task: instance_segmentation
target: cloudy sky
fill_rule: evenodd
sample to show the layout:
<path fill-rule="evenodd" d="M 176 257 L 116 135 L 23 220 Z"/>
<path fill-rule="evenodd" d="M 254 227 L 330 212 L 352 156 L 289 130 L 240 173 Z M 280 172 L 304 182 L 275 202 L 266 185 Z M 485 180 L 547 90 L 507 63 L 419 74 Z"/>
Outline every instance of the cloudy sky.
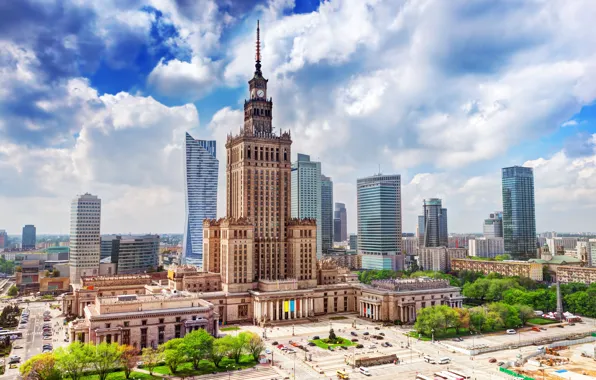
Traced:
<path fill-rule="evenodd" d="M 39 233 L 69 233 L 69 202 L 77 193 L 90 192 L 103 198 L 102 232 L 182 232 L 184 212 L 182 144 L 185 130 L 200 139 L 217 139 L 219 160 L 223 163 L 225 134 L 241 128 L 243 100 L 248 97 L 247 82 L 254 69 L 255 20 L 261 19 L 263 68 L 274 102 L 274 128 L 292 130 L 294 154 L 304 152 L 321 161 L 324 173 L 334 179 L 334 200 L 347 203 L 350 233 L 356 230 L 356 178 L 377 172 L 402 174 L 403 230 L 413 232 L 423 197 L 440 197 L 449 211 L 450 232 L 480 232 L 482 220 L 489 212 L 501 209 L 500 167 L 524 164 L 535 168 L 537 230 L 595 231 L 596 191 L 596 27 L 596 3 L 591 0 L 475 1 L 407 0 L 22 0 L 0 2 L 0 228 L 17 235 L 24 224 L 36 224 Z M 218 209 L 223 214 L 225 199 L 221 190 Z M 220 171 L 220 186 L 226 181 Z"/>

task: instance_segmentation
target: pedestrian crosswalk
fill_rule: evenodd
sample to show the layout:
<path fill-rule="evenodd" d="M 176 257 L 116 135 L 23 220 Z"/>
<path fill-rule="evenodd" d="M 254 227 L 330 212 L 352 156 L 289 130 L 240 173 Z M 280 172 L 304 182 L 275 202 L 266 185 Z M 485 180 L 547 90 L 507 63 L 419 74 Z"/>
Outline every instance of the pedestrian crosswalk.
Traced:
<path fill-rule="evenodd" d="M 349 370 L 353 363 L 353 358 L 351 352 L 343 356 L 329 353 L 331 354 L 327 356 L 317 358 L 315 362 L 312 363 L 313 367 L 317 372 L 321 371 L 325 373 L 326 376 L 334 376 L 337 370 Z M 356 357 L 361 357 L 366 355 L 370 356 L 379 355 L 386 355 L 395 354 L 398 359 L 402 362 L 406 362 L 406 363 L 423 361 L 422 360 L 417 352 L 404 348 L 390 348 L 392 349 L 376 350 L 365 350 L 361 353 L 357 353 Z"/>
<path fill-rule="evenodd" d="M 277 371 L 270 367 L 256 367 L 259 369 L 252 369 L 240 371 L 233 371 L 229 373 L 224 372 L 217 374 L 210 375 L 208 379 L 218 379 L 241 380 L 263 380 L 280 379 L 282 378 Z"/>

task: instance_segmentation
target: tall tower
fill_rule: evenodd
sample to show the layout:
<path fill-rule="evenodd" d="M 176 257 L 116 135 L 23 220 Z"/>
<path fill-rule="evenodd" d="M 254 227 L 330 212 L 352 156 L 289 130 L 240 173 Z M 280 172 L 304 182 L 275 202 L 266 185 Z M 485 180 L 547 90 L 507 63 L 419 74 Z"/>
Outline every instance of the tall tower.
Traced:
<path fill-rule="evenodd" d="M 424 232 L 423 247 L 437 247 L 441 246 L 448 247 L 448 241 L 447 209 L 443 208 L 441 199 L 435 198 L 431 198 L 423 200 L 423 209 L 424 213 L 423 217 L 424 223 L 423 234 Z"/>
<path fill-rule="evenodd" d="M 70 240 L 70 253 L 69 257 L 70 277 L 71 284 L 78 284 L 83 276 L 99 275 L 100 251 L 101 240 L 100 235 L 101 201 L 97 196 L 87 193 L 77 196 L 71 203 Z"/>
<path fill-rule="evenodd" d="M 316 222 L 312 220 L 291 220 L 291 138 L 289 132 L 274 133 L 272 125 L 272 99 L 267 97 L 268 80 L 264 78 L 261 69 L 260 42 L 260 29 L 257 23 L 256 62 L 253 78 L 249 82 L 249 99 L 244 102 L 244 125 L 238 135 L 228 135 L 226 145 L 227 156 L 226 165 L 227 218 L 222 222 L 205 221 L 204 226 L 209 229 L 212 244 L 219 238 L 221 260 L 219 264 L 225 290 L 233 291 L 253 288 L 259 280 L 279 280 L 290 279 L 316 281 Z M 204 242 L 211 253 L 210 240 L 204 237 Z"/>
<path fill-rule="evenodd" d="M 297 156 L 297 161 L 292 164 L 291 179 L 291 212 L 292 218 L 307 218 L 316 219 L 317 223 L 317 258 L 322 258 L 322 203 L 321 166 L 320 162 L 312 161 L 309 155 L 299 153 Z"/>
<path fill-rule="evenodd" d="M 358 224 L 357 245 L 358 253 L 363 254 L 362 263 L 363 269 L 383 269 L 404 270 L 404 257 L 402 253 L 402 225 L 401 202 L 401 175 L 387 175 L 379 174 L 357 180 L 357 216 Z"/>
<path fill-rule="evenodd" d="M 196 140 L 189 133 L 185 133 L 185 224 L 182 255 L 182 263 L 203 267 L 203 220 L 216 218 L 217 212 L 217 191 L 219 162 L 216 158 L 216 141 Z"/>
<path fill-rule="evenodd" d="M 33 225 L 25 225 L 22 230 L 22 242 L 21 246 L 23 250 L 35 249 L 36 245 L 36 227 Z"/>
<path fill-rule="evenodd" d="M 537 248 L 534 195 L 534 186 L 533 169 L 519 166 L 515 166 L 502 169 L 503 225 L 503 233 L 505 248 L 505 252 L 511 255 L 515 259 L 528 259 L 537 257 Z"/>
<path fill-rule="evenodd" d="M 347 211 L 344 203 L 336 202 L 334 209 L 334 242 L 343 242 L 347 240 Z"/>
<path fill-rule="evenodd" d="M 333 247 L 333 183 L 331 178 L 321 174 L 321 232 L 322 236 L 321 239 L 322 251 L 324 255 L 328 250 Z"/>

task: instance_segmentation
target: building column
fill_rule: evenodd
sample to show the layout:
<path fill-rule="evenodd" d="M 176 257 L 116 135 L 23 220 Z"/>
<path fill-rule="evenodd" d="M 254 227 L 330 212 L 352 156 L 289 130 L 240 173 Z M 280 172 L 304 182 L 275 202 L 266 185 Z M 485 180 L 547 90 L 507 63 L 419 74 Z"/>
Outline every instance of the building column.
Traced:
<path fill-rule="evenodd" d="M 297 302 L 298 318 L 302 318 L 303 316 L 302 298 L 298 298 L 296 302 Z M 299 308 L 298 306 L 299 304 Z"/>
<path fill-rule="evenodd" d="M 268 319 L 272 321 L 273 319 L 273 305 L 272 301 L 267 301 L 268 313 Z"/>
<path fill-rule="evenodd" d="M 275 309 L 274 316 L 275 317 L 274 320 L 279 320 L 279 306 L 277 298 L 274 302 L 275 305 L 274 306 Z"/>
<path fill-rule="evenodd" d="M 305 302 L 306 311 L 306 315 L 308 318 L 310 314 L 309 313 L 310 307 L 309 309 L 310 298 L 306 298 L 306 304 Z"/>

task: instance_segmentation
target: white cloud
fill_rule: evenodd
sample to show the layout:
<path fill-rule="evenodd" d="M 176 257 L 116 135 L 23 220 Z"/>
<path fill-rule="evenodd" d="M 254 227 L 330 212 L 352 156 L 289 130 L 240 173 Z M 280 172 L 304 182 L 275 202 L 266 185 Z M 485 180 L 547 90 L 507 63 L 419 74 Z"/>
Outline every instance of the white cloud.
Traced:
<path fill-rule="evenodd" d="M 194 56 L 190 62 L 184 62 L 177 59 L 167 62 L 160 61 L 150 74 L 148 78 L 148 84 L 159 93 L 170 97 L 194 100 L 198 99 L 212 89 L 217 80 L 216 65 L 207 59 L 202 59 Z"/>
<path fill-rule="evenodd" d="M 565 122 L 560 126 L 562 127 L 566 127 L 577 126 L 579 123 L 575 120 L 569 120 Z"/>

